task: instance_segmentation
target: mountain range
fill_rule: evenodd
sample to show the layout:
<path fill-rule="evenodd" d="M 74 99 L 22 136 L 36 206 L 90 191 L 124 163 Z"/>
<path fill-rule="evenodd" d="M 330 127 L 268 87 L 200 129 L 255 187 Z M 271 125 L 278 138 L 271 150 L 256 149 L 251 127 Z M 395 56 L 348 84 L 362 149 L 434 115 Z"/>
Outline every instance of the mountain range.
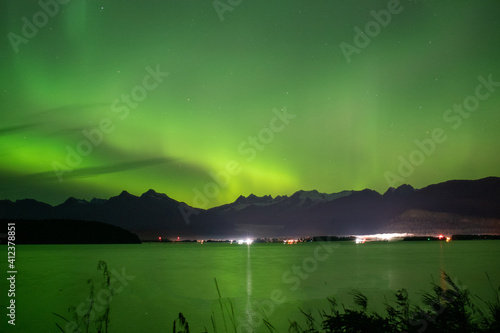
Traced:
<path fill-rule="evenodd" d="M 397 188 L 390 188 L 382 194 L 369 189 L 328 194 L 311 191 L 299 191 L 290 196 L 241 196 L 232 203 L 208 209 L 199 209 L 177 201 L 164 194 L 150 190 L 137 197 L 125 191 L 108 199 L 93 199 L 89 201 L 70 197 L 62 204 L 54 206 L 31 199 L 16 200 L 0 200 L 0 219 L 62 219 L 105 222 L 134 232 L 143 240 L 161 238 L 171 238 L 278 237 L 289 237 L 323 235 L 354 235 L 384 232 L 406 232 L 421 235 L 440 234 L 500 234 L 500 177 L 490 177 L 477 180 L 453 180 L 416 189 L 409 185 L 403 185 Z"/>

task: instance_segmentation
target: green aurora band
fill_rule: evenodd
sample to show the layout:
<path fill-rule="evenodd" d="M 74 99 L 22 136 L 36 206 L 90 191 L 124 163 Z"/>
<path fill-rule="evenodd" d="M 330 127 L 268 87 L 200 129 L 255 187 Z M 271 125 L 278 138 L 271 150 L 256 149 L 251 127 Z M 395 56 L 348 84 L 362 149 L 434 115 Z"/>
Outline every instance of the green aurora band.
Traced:
<path fill-rule="evenodd" d="M 500 83 L 500 7 L 497 1 L 362 1 L 231 1 L 158 1 L 40 1 L 4 1 L 0 26 L 2 33 L 0 79 L 0 198 L 13 200 L 30 197 L 57 205 L 70 196 L 88 199 L 118 195 L 123 189 L 137 195 L 151 188 L 192 205 L 201 206 L 197 190 L 207 199 L 202 205 L 209 207 L 231 202 L 241 195 L 289 195 L 300 189 L 324 192 L 370 188 L 383 193 L 388 187 L 408 183 L 416 188 L 451 179 L 473 179 L 500 175 Z"/>

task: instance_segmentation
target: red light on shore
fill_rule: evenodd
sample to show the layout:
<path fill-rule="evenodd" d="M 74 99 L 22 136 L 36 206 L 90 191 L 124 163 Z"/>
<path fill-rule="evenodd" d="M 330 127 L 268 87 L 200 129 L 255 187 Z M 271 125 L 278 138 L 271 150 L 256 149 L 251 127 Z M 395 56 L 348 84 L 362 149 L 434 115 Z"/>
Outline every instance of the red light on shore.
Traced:
<path fill-rule="evenodd" d="M 180 237 L 177 237 L 177 241 L 180 241 Z"/>
<path fill-rule="evenodd" d="M 162 238 L 161 235 L 159 238 L 158 236 L 158 239 L 161 243 Z"/>
<path fill-rule="evenodd" d="M 437 237 L 441 240 L 444 238 L 444 235 L 441 234 Z"/>

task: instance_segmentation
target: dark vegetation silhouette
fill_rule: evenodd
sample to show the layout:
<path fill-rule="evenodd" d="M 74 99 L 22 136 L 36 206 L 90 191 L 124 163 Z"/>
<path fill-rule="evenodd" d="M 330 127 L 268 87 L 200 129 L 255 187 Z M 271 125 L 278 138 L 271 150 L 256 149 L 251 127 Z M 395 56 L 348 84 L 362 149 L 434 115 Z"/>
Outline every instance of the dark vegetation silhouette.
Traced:
<path fill-rule="evenodd" d="M 303 317 L 302 321 L 298 320 L 289 320 L 290 324 L 288 331 L 292 333 L 411 333 L 489 333 L 500 332 L 500 287 L 494 288 L 488 275 L 487 277 L 492 289 L 493 300 L 484 300 L 474 295 L 468 290 L 457 285 L 446 273 L 442 272 L 444 287 L 432 281 L 430 291 L 422 293 L 420 306 L 409 300 L 407 289 L 398 290 L 394 295 L 394 299 L 385 303 L 386 315 L 369 311 L 367 296 L 356 290 L 351 291 L 355 306 L 347 309 L 342 303 L 340 307 L 334 297 L 327 297 L 330 308 L 326 310 L 319 310 L 319 320 L 309 312 L 299 309 Z M 69 315 L 65 316 L 55 313 L 53 314 L 64 322 L 55 324 L 62 333 L 108 333 L 110 321 L 110 302 L 113 292 L 106 262 L 99 260 L 97 268 L 102 274 L 103 280 L 99 286 L 108 292 L 102 311 L 93 311 L 97 299 L 93 281 L 89 279 L 89 301 L 84 312 L 76 310 L 73 305 L 68 308 Z M 204 333 L 213 332 L 238 332 L 240 323 L 236 321 L 235 311 L 231 300 L 222 296 L 216 279 L 214 278 L 222 320 L 222 324 L 217 322 L 214 312 L 211 316 L 211 331 L 204 327 Z M 173 333 L 190 333 L 188 319 L 180 312 L 178 316 L 173 322 Z M 278 332 L 269 319 L 261 310 L 260 326 L 255 332 L 266 330 L 272 333 Z"/>
<path fill-rule="evenodd" d="M 71 306 L 67 309 L 69 314 L 65 316 L 56 313 L 52 313 L 62 320 L 62 326 L 58 323 L 55 324 L 62 333 L 108 333 L 110 321 L 110 302 L 114 293 L 106 261 L 100 260 L 97 265 L 97 269 L 102 272 L 103 281 L 98 286 L 98 291 L 102 296 L 97 301 L 97 295 L 94 282 L 90 279 L 86 282 L 89 286 L 89 295 L 87 305 L 82 312 L 79 307 Z M 95 305 L 99 303 L 99 308 Z"/>

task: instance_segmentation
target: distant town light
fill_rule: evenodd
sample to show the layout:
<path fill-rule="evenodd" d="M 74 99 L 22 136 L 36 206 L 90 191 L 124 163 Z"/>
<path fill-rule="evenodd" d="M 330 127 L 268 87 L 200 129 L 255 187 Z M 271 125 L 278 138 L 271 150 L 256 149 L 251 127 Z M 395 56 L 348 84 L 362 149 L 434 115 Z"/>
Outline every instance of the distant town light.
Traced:
<path fill-rule="evenodd" d="M 363 244 L 367 241 L 366 240 L 365 238 L 357 237 L 356 236 L 355 243 L 358 244 Z"/>
<path fill-rule="evenodd" d="M 405 237 L 411 236 L 413 234 L 403 233 L 381 233 L 383 234 L 364 235 L 360 236 L 362 235 L 355 236 L 355 240 L 356 244 L 362 244 L 369 241 L 383 241 L 400 240 L 404 238 Z"/>

